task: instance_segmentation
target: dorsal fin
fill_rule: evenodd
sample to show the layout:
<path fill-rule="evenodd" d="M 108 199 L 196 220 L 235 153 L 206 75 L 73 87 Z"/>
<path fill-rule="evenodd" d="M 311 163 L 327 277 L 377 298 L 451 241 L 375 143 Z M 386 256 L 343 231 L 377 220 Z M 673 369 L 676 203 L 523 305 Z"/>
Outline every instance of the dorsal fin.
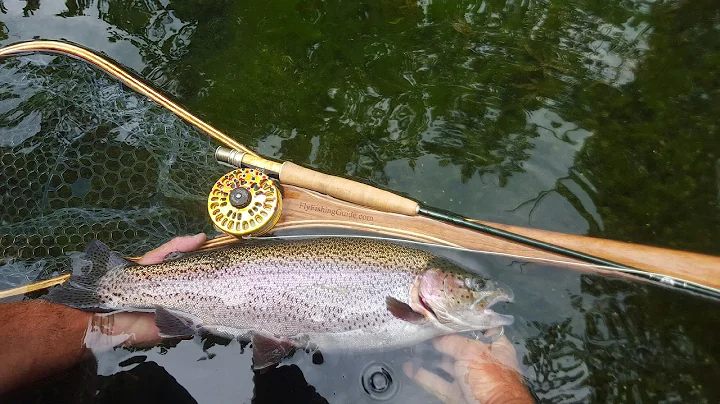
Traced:
<path fill-rule="evenodd" d="M 174 251 L 169 253 L 163 258 L 163 262 L 178 260 L 190 254 L 187 252 Z"/>
<path fill-rule="evenodd" d="M 53 302 L 67 305 L 72 307 L 89 309 L 92 308 L 103 308 L 100 303 L 100 299 L 97 293 L 97 288 L 98 282 L 108 271 L 119 268 L 137 265 L 121 256 L 117 253 L 109 249 L 107 245 L 97 240 L 88 244 L 85 250 L 85 260 L 91 264 L 90 269 L 82 274 L 72 276 L 67 282 L 60 286 L 53 288 L 46 298 Z"/>
<path fill-rule="evenodd" d="M 133 266 L 137 264 L 124 258 L 116 252 L 112 251 L 107 245 L 98 240 L 95 240 L 87 245 L 84 251 L 85 255 L 85 259 L 92 263 L 92 269 L 88 274 L 84 274 L 83 277 L 100 277 L 110 270 L 121 267 Z"/>

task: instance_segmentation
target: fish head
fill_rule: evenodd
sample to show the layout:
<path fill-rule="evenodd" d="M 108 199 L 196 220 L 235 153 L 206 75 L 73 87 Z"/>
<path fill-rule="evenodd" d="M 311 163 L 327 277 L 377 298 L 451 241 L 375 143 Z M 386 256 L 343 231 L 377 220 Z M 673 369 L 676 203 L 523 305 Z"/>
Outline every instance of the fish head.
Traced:
<path fill-rule="evenodd" d="M 411 299 L 415 310 L 421 312 L 427 317 L 436 319 L 440 324 L 458 331 L 477 330 L 484 330 L 500 326 L 513 324 L 514 317 L 494 312 L 489 308 L 500 302 L 512 302 L 514 297 L 512 290 L 503 283 L 478 274 L 466 271 L 453 265 L 444 264 L 437 266 L 432 266 L 421 274 L 416 280 Z"/>

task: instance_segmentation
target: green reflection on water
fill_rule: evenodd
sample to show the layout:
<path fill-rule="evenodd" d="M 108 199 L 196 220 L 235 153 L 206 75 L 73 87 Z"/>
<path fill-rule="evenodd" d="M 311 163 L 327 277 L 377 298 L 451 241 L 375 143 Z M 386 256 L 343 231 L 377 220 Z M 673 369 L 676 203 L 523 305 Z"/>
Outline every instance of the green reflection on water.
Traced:
<path fill-rule="evenodd" d="M 3 43 L 40 36 L 65 38 L 102 50 L 131 67 L 205 119 L 263 153 L 387 187 L 436 206 L 483 219 L 710 253 L 720 252 L 715 241 L 720 234 L 718 106 L 720 55 L 717 2 L 709 0 L 665 3 L 572 1 L 553 2 L 377 1 L 347 2 L 307 0 L 251 3 L 224 0 L 176 2 L 82 1 L 5 4 L 7 16 L 28 15 L 3 21 Z"/>

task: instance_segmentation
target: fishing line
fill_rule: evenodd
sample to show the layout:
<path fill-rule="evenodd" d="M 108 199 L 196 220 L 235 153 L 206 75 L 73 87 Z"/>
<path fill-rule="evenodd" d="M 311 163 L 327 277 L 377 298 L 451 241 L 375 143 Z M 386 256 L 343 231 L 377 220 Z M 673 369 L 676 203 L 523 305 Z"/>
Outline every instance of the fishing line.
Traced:
<path fill-rule="evenodd" d="M 489 336 L 489 337 L 482 332 L 472 331 L 469 335 L 475 340 L 483 342 L 487 344 L 492 344 L 496 342 L 504 335 L 505 331 L 504 326 L 500 326 L 500 331 L 497 333 Z"/>

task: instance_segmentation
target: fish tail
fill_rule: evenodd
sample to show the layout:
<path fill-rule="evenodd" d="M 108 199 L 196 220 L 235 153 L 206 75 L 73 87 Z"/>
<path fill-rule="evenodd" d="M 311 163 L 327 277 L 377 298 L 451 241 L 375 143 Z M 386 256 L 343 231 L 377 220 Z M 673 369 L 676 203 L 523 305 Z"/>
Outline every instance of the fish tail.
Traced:
<path fill-rule="evenodd" d="M 73 275 L 68 281 L 61 285 L 52 289 L 45 298 L 52 302 L 82 309 L 102 308 L 101 298 L 98 292 L 98 285 L 101 278 L 109 271 L 113 269 L 137 265 L 119 255 L 102 242 L 96 240 L 87 245 L 84 252 L 85 258 L 91 265 L 90 270 L 80 275 Z"/>

